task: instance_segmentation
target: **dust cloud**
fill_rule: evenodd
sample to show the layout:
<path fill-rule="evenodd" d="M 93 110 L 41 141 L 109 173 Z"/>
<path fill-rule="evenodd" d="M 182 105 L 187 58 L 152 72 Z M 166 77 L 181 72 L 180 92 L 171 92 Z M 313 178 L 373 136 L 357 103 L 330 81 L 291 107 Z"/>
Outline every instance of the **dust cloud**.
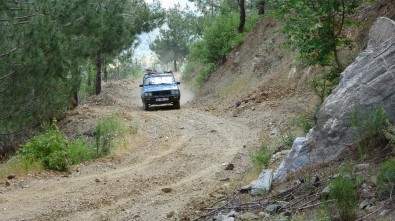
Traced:
<path fill-rule="evenodd" d="M 182 82 L 181 83 L 179 86 L 181 93 L 181 97 L 180 104 L 182 105 L 193 99 L 195 94 L 194 93 L 191 89 L 189 89 L 187 85 Z M 176 81 L 181 81 L 182 72 L 175 72 L 174 74 Z"/>

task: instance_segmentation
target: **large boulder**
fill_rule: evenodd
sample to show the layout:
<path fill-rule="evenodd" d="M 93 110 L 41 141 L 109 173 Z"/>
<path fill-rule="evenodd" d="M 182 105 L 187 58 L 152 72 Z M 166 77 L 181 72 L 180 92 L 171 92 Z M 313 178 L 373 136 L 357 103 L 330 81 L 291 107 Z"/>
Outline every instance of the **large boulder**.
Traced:
<path fill-rule="evenodd" d="M 317 115 L 317 124 L 309 133 L 306 138 L 296 140 L 289 155 L 285 158 L 275 172 L 273 177 L 275 182 L 282 180 L 290 173 L 306 167 L 322 163 L 326 163 L 338 158 L 347 147 L 354 142 L 354 136 L 350 121 L 351 113 L 357 109 L 363 112 L 370 108 L 379 106 L 383 107 L 388 114 L 391 122 L 395 123 L 395 21 L 380 16 L 370 31 L 369 36 L 368 46 L 345 71 L 341 74 L 342 78 L 340 83 L 330 96 L 326 99 Z"/>

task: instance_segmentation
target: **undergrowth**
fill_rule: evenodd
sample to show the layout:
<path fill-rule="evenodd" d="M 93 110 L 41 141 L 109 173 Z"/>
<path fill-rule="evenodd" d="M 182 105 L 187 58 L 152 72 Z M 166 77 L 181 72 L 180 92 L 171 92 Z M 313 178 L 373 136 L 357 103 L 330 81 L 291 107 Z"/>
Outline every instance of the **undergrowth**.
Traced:
<path fill-rule="evenodd" d="M 395 189 L 395 157 L 393 157 L 388 160 L 384 162 L 381 166 L 377 179 L 379 195 L 382 197 L 388 197 L 388 195 L 390 199 L 392 198 L 395 192 L 394 187 Z"/>
<path fill-rule="evenodd" d="M 335 200 L 336 208 L 340 215 L 342 221 L 352 221 L 356 219 L 355 209 L 357 205 L 358 199 L 357 184 L 357 180 L 352 174 L 350 165 L 346 164 L 343 168 L 340 174 L 330 182 L 330 189 L 329 193 L 331 198 Z"/>
<path fill-rule="evenodd" d="M 97 121 L 94 132 L 96 151 L 97 156 L 101 156 L 109 154 L 111 152 L 111 148 L 114 146 L 114 142 L 113 142 L 115 138 L 123 138 L 127 130 L 127 129 L 126 125 L 122 122 L 121 122 L 119 118 L 113 116 L 109 116 L 101 119 Z"/>
<path fill-rule="evenodd" d="M 368 108 L 365 112 L 361 112 L 359 109 L 355 109 L 351 114 L 351 125 L 353 126 L 356 137 L 355 145 L 362 160 L 366 158 L 369 152 L 377 148 L 381 148 L 389 142 L 385 135 L 385 131 L 388 126 L 390 126 L 389 122 L 388 117 L 385 111 L 382 107 L 374 107 L 372 108 Z"/>
<path fill-rule="evenodd" d="M 43 169 L 61 171 L 68 171 L 71 165 L 72 165 L 92 159 L 94 156 L 91 149 L 85 141 L 81 139 L 72 140 L 68 140 L 64 134 L 56 126 L 54 121 L 48 130 L 43 134 L 31 138 L 17 153 L 17 164 L 22 165 L 26 172 L 32 168 L 36 168 L 39 164 Z"/>
<path fill-rule="evenodd" d="M 0 178 L 12 173 L 16 174 L 32 172 L 37 172 L 42 170 L 69 171 L 70 166 L 109 154 L 116 143 L 115 140 L 121 140 L 124 136 L 126 131 L 132 134 L 136 134 L 138 129 L 136 123 L 127 128 L 117 117 L 112 116 L 101 119 L 97 122 L 94 130 L 95 142 L 91 143 L 86 140 L 81 138 L 77 139 L 68 139 L 65 135 L 56 125 L 56 120 L 49 126 L 43 126 L 46 131 L 42 134 L 33 137 L 17 151 L 16 156 L 0 167 Z"/>
<path fill-rule="evenodd" d="M 258 149 L 252 156 L 252 160 L 254 168 L 260 170 L 260 169 L 268 167 L 272 163 L 271 161 L 274 154 L 281 151 L 291 149 L 294 141 L 296 137 L 290 131 L 286 133 L 280 135 L 279 143 L 274 146 L 270 146 L 263 143 L 261 145 Z"/>

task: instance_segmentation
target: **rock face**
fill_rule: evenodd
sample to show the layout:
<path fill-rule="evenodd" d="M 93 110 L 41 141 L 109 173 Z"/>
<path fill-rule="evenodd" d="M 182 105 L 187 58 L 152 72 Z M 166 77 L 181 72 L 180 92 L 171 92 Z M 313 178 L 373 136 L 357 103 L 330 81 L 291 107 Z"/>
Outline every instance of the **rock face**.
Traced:
<path fill-rule="evenodd" d="M 274 173 L 274 179 L 276 182 L 284 179 L 289 173 L 312 165 L 329 162 L 337 158 L 354 140 L 353 131 L 349 119 L 353 111 L 357 109 L 363 112 L 370 108 L 381 106 L 387 112 L 391 122 L 395 123 L 395 21 L 380 16 L 370 31 L 368 45 L 367 49 L 359 55 L 353 63 L 341 74 L 342 78 L 340 83 L 331 95 L 326 99 L 317 115 L 317 124 L 309 133 L 306 138 L 300 138 L 296 139 L 290 153 L 283 161 Z"/>

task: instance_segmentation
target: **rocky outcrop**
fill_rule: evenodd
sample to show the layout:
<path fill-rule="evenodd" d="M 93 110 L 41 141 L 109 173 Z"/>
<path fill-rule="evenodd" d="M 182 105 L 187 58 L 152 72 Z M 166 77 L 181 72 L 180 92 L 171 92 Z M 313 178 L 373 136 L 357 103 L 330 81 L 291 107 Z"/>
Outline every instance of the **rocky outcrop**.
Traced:
<path fill-rule="evenodd" d="M 262 170 L 256 183 L 252 188 L 251 195 L 255 196 L 262 195 L 269 191 L 270 191 L 272 183 L 273 174 L 273 170 L 272 169 L 268 169 L 266 170 Z"/>
<path fill-rule="evenodd" d="M 361 53 L 351 65 L 341 74 L 342 78 L 339 85 L 330 96 L 326 99 L 317 115 L 317 124 L 309 133 L 306 138 L 300 138 L 296 139 L 290 153 L 283 161 L 274 173 L 274 180 L 277 181 L 284 179 L 288 174 L 302 168 L 317 164 L 330 162 L 335 159 L 354 141 L 353 130 L 350 124 L 350 115 L 354 110 L 358 109 L 362 112 L 373 107 L 380 106 L 384 108 L 392 122 L 395 122 L 395 22 L 387 18 L 381 17 L 376 22 L 369 34 L 369 40 L 367 49 Z"/>

